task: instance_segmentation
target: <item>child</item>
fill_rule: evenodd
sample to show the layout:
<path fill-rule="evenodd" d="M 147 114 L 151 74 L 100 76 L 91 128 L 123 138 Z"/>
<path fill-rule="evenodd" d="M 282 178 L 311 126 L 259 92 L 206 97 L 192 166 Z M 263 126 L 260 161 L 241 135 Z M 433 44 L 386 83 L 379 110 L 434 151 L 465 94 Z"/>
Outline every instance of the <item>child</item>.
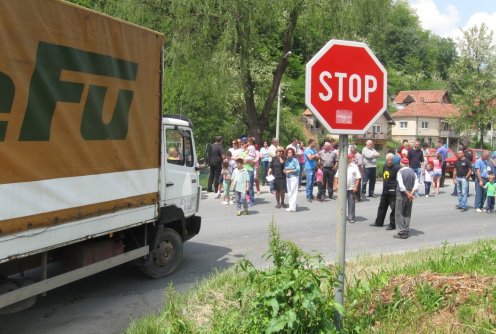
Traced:
<path fill-rule="evenodd" d="M 229 159 L 224 159 L 222 165 L 221 175 L 223 178 L 223 183 L 224 195 L 222 204 L 226 205 L 229 204 L 230 200 L 230 189 L 231 177 L 231 173 L 229 170 Z"/>
<path fill-rule="evenodd" d="M 494 183 L 495 178 L 495 174 L 491 174 L 490 173 L 488 182 L 484 185 L 484 188 L 487 189 L 487 205 L 486 212 L 491 213 L 493 213 L 495 201 L 496 185 L 496 183 Z"/>
<path fill-rule="evenodd" d="M 439 192 L 441 175 L 442 175 L 442 157 L 440 153 L 438 153 L 435 158 L 432 162 L 433 166 L 432 172 L 432 180 L 434 183 L 434 195 L 437 196 Z"/>
<path fill-rule="evenodd" d="M 325 196 L 325 190 L 323 182 L 323 163 L 319 160 L 316 167 L 317 168 L 315 176 L 318 189 L 317 197 L 317 201 L 321 202 L 324 200 Z"/>
<path fill-rule="evenodd" d="M 233 190 L 236 199 L 237 207 L 237 215 L 239 216 L 243 213 L 244 215 L 248 214 L 248 204 L 246 201 L 245 194 L 249 188 L 249 177 L 247 172 L 244 166 L 244 162 L 243 158 L 237 158 L 236 161 L 237 168 L 233 172 L 231 178 L 231 190 Z M 243 205 L 244 211 L 241 210 Z"/>
<path fill-rule="evenodd" d="M 425 197 L 429 198 L 430 188 L 431 186 L 433 173 L 431 164 L 427 164 L 424 173 L 424 179 L 425 193 Z"/>
<path fill-rule="evenodd" d="M 227 151 L 226 154 L 226 158 L 229 162 L 228 170 L 231 177 L 234 170 L 236 167 L 236 161 L 237 160 L 233 159 L 232 153 L 231 151 Z M 229 204 L 234 204 L 234 203 L 231 197 L 230 196 Z M 231 180 L 230 179 L 229 185 L 231 184 Z"/>
<path fill-rule="evenodd" d="M 218 183 L 218 187 L 217 192 L 215 198 L 215 199 L 219 199 L 221 198 L 221 194 L 223 189 L 223 177 L 222 172 L 219 176 Z"/>

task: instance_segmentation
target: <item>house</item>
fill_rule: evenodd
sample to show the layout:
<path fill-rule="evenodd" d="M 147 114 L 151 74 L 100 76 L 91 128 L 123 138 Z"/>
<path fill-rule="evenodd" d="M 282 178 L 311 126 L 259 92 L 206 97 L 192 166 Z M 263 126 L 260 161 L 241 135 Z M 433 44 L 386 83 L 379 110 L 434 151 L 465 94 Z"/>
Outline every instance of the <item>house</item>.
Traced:
<path fill-rule="evenodd" d="M 390 127 L 396 123 L 386 110 L 379 119 L 362 135 L 353 135 L 352 140 L 353 143 L 359 145 L 365 145 L 365 142 L 369 139 L 373 140 L 375 145 L 375 150 L 381 151 L 385 154 L 387 150 L 387 141 L 391 138 L 389 132 Z"/>
<path fill-rule="evenodd" d="M 306 129 L 313 135 L 317 137 L 321 136 L 327 133 L 326 129 L 324 128 L 310 110 L 308 108 L 302 113 L 301 118 L 301 120 Z"/>
<path fill-rule="evenodd" d="M 362 135 L 352 135 L 351 141 L 359 145 L 364 145 L 366 140 L 371 139 L 375 141 L 376 149 L 381 150 L 386 149 L 386 142 L 390 139 L 389 132 L 389 127 L 395 122 L 386 110 L 381 117 Z M 306 109 L 302 116 L 302 121 L 307 129 L 312 133 L 318 137 L 328 134 L 326 130 L 320 123 L 309 109 Z M 331 135 L 332 138 L 339 140 L 339 135 Z"/>
<path fill-rule="evenodd" d="M 412 143 L 415 139 L 422 139 L 428 142 L 433 146 L 438 139 L 443 139 L 446 145 L 457 148 L 459 141 L 459 134 L 448 124 L 448 118 L 459 114 L 458 109 L 451 102 L 448 92 L 445 90 L 424 90 L 420 91 L 403 91 L 398 94 L 392 103 L 398 110 L 391 116 L 395 122 L 391 129 L 391 136 L 393 140 L 400 141 L 407 138 Z"/>

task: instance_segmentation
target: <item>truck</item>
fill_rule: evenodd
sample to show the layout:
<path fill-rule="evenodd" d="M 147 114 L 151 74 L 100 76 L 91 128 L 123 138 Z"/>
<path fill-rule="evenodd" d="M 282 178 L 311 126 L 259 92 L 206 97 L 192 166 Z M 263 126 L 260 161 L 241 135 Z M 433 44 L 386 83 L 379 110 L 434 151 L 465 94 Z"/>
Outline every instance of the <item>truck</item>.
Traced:
<path fill-rule="evenodd" d="M 164 36 L 160 33 L 60 0 L 34 0 L 12 1 L 0 0 L 0 40 L 3 47 L 0 56 L 0 215 L 0 313 L 17 311 L 33 305 L 37 297 L 53 289 L 126 262 L 132 262 L 150 277 L 159 278 L 173 273 L 180 264 L 184 242 L 199 233 L 202 219 L 198 214 L 201 192 L 192 121 L 182 116 L 163 116 L 163 98 Z"/>

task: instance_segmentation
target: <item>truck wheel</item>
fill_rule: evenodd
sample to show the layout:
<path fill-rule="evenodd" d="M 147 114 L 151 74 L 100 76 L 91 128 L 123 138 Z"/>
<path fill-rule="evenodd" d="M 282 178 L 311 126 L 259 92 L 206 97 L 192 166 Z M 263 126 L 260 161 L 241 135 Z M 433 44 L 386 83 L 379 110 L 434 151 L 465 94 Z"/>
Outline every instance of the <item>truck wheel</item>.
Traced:
<path fill-rule="evenodd" d="M 181 261 L 183 252 L 183 243 L 179 234 L 174 230 L 166 227 L 162 232 L 155 247 L 148 256 L 152 257 L 149 266 L 142 267 L 142 271 L 147 275 L 153 278 L 160 278 L 172 274 L 178 267 Z"/>
<path fill-rule="evenodd" d="M 25 310 L 33 306 L 37 300 L 37 296 L 33 296 L 26 299 L 22 300 L 10 305 L 0 309 L 0 315 L 4 315 L 6 314 L 13 313 Z M 30 279 L 15 279 L 11 280 L 0 282 L 0 296 L 5 293 L 18 289 L 33 283 Z"/>

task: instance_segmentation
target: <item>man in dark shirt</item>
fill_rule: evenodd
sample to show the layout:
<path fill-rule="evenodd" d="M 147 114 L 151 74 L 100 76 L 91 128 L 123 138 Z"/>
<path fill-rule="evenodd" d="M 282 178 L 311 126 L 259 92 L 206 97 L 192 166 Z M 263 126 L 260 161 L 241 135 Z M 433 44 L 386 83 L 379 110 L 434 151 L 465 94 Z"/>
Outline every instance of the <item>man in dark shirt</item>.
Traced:
<path fill-rule="evenodd" d="M 420 147 L 420 143 L 417 139 L 414 143 L 414 147 L 410 150 L 408 152 L 407 157 L 409 161 L 409 166 L 415 173 L 419 182 L 420 180 L 422 169 L 422 165 L 424 161 L 423 153 Z M 415 197 L 418 197 L 418 193 L 416 192 L 414 193 Z"/>
<path fill-rule="evenodd" d="M 467 205 L 468 189 L 469 184 L 468 182 L 472 169 L 471 162 L 466 158 L 462 149 L 459 149 L 457 153 L 458 159 L 456 162 L 454 171 L 453 176 L 453 183 L 457 185 L 458 199 L 459 204 L 458 204 L 457 208 L 459 208 L 461 212 L 466 212 L 468 209 Z"/>
<path fill-rule="evenodd" d="M 211 146 L 210 163 L 209 161 L 210 166 L 210 170 L 207 187 L 207 192 L 212 192 L 212 183 L 216 192 L 218 189 L 219 181 L 221 170 L 222 163 L 224 155 L 224 150 L 222 146 L 222 137 L 219 135 L 215 137 L 215 142 Z"/>
<path fill-rule="evenodd" d="M 403 239 L 407 239 L 409 236 L 409 229 L 414 197 L 415 199 L 414 192 L 418 189 L 419 183 L 415 173 L 413 171 L 409 166 L 409 159 L 403 158 L 400 164 L 402 168 L 398 171 L 397 178 L 396 200 L 395 207 L 395 221 L 399 229 L 398 233 L 393 236 L 394 238 Z"/>
<path fill-rule="evenodd" d="M 396 198 L 397 176 L 400 166 L 393 163 L 394 154 L 388 153 L 386 156 L 386 162 L 383 169 L 383 190 L 381 196 L 376 219 L 374 224 L 370 226 L 383 227 L 388 208 L 389 206 L 391 209 L 390 217 L 389 219 L 390 223 L 386 229 L 389 230 L 394 230 L 396 226 L 395 223 L 395 204 Z"/>

